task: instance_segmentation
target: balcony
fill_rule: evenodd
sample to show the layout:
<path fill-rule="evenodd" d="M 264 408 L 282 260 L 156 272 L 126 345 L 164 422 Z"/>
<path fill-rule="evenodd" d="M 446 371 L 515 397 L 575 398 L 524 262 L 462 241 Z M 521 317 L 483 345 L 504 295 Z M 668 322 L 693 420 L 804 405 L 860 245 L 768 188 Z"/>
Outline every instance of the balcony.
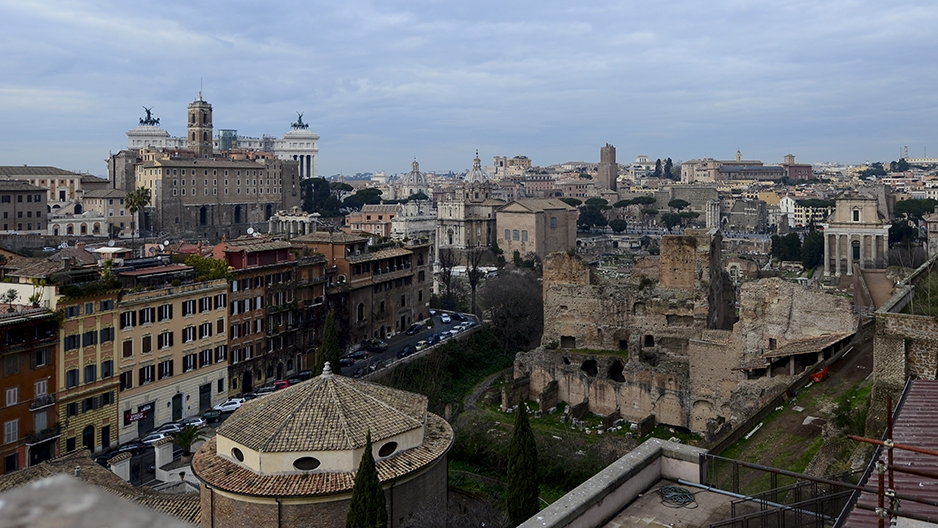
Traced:
<path fill-rule="evenodd" d="M 61 436 L 61 429 L 58 424 L 54 426 L 42 430 L 37 433 L 31 433 L 26 435 L 25 442 L 27 446 L 31 447 L 35 445 L 55 439 Z"/>
<path fill-rule="evenodd" d="M 37 411 L 51 406 L 55 404 L 55 398 L 54 394 L 44 394 L 36 397 L 31 403 L 29 407 L 29 411 Z"/>

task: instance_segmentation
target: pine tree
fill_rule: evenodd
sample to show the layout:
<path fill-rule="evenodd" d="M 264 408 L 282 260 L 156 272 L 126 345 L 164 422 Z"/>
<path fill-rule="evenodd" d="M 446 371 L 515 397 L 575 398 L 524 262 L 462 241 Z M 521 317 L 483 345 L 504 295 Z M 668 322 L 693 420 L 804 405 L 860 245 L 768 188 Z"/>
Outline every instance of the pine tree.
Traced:
<path fill-rule="evenodd" d="M 365 450 L 356 474 L 345 528 L 386 528 L 388 524 L 388 517 L 385 496 L 379 480 L 373 455 L 370 431 L 367 435 Z"/>
<path fill-rule="evenodd" d="M 327 316 L 323 331 L 323 340 L 318 355 L 316 367 L 313 371 L 314 376 L 321 374 L 325 364 L 325 362 L 329 362 L 333 372 L 340 372 L 339 361 L 339 345 L 335 321 L 334 311 L 330 311 Z"/>
<path fill-rule="evenodd" d="M 507 513 L 513 525 L 518 525 L 539 512 L 539 490 L 537 480 L 537 449 L 534 436 L 528 420 L 527 410 L 525 402 L 520 402 L 518 408 L 511 442 L 509 446 L 507 504 Z"/>

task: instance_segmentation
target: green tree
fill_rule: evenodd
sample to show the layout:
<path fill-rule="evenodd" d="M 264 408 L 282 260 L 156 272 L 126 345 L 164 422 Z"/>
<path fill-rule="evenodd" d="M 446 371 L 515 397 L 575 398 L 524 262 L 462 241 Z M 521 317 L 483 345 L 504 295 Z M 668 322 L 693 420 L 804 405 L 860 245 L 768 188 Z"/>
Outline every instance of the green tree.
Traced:
<path fill-rule="evenodd" d="M 688 201 L 681 199 L 673 199 L 668 202 L 668 207 L 679 210 L 679 212 L 691 205 Z"/>
<path fill-rule="evenodd" d="M 652 196 L 639 196 L 630 200 L 631 204 L 644 205 L 651 205 L 656 203 L 656 198 Z"/>
<path fill-rule="evenodd" d="M 132 242 L 131 246 L 133 249 L 137 228 L 137 213 L 142 210 L 150 204 L 151 196 L 151 192 L 149 188 L 141 186 L 136 189 L 127 193 L 125 200 L 126 207 L 131 216 L 131 226 Z"/>
<path fill-rule="evenodd" d="M 679 179 L 673 172 L 673 163 L 671 158 L 667 158 L 664 165 L 664 174 L 665 178 L 669 179 L 673 179 L 675 180 Z"/>
<path fill-rule="evenodd" d="M 673 213 L 670 212 L 661 214 L 661 221 L 664 225 L 669 231 L 674 227 L 681 224 L 683 219 L 681 217 L 678 213 Z"/>
<path fill-rule="evenodd" d="M 430 197 L 421 191 L 417 191 L 419 192 L 413 194 L 408 197 L 408 200 L 417 200 L 424 201 L 430 199 L 428 198 Z"/>
<path fill-rule="evenodd" d="M 370 430 L 366 438 L 366 445 L 355 479 L 346 522 L 346 528 L 386 528 L 388 524 L 388 517 L 385 494 L 380 483 L 372 450 L 372 443 Z"/>
<path fill-rule="evenodd" d="M 507 475 L 508 483 L 506 499 L 508 516 L 513 525 L 519 525 L 539 512 L 539 492 L 537 478 L 538 467 L 537 460 L 537 448 L 532 430 L 527 416 L 527 404 L 522 401 L 518 406 L 511 442 L 509 446 Z"/>
<path fill-rule="evenodd" d="M 654 218 L 659 213 L 659 209 L 649 208 L 645 208 L 641 210 L 641 214 L 649 220 Z"/>
<path fill-rule="evenodd" d="M 805 235 L 801 249 L 801 255 L 802 263 L 805 269 L 809 269 L 814 268 L 822 264 L 824 256 L 824 235 L 820 232 L 816 230 L 812 227 L 807 235 Z"/>
<path fill-rule="evenodd" d="M 317 360 L 316 367 L 313 371 L 314 376 L 322 373 L 325 363 L 329 362 L 333 372 L 339 372 L 339 361 L 340 349 L 335 320 L 335 315 L 334 311 L 330 310 L 327 315 L 323 331 L 323 339 Z"/>
<path fill-rule="evenodd" d="M 609 222 L 610 226 L 615 233 L 620 233 L 624 231 L 627 227 L 627 223 L 625 220 L 617 218 Z"/>
<path fill-rule="evenodd" d="M 578 199 L 570 197 L 563 197 L 565 198 L 560 198 L 561 201 L 573 207 L 579 207 L 582 203 L 582 201 Z"/>
<path fill-rule="evenodd" d="M 598 209 L 602 209 L 607 208 L 608 201 L 602 198 L 597 197 L 593 197 L 586 200 L 586 205 L 597 208 Z"/>
<path fill-rule="evenodd" d="M 196 273 L 197 280 L 201 281 L 221 279 L 231 279 L 231 274 L 228 270 L 228 263 L 224 260 L 216 259 L 209 257 L 204 257 L 194 254 L 186 257 L 185 265 L 193 267 Z"/>
<path fill-rule="evenodd" d="M 893 212 L 896 217 L 903 218 L 914 221 L 917 226 L 920 223 L 925 215 L 933 213 L 938 203 L 935 199 L 923 199 L 921 200 L 914 199 L 910 200 L 905 200 L 897 202 L 893 208 Z"/>
<path fill-rule="evenodd" d="M 653 177 L 657 178 L 661 178 L 663 174 L 662 169 L 662 163 L 660 158 L 656 160 L 655 169 L 653 176 Z"/>
<path fill-rule="evenodd" d="M 781 261 L 801 261 L 801 239 L 798 233 L 793 232 L 783 237 L 776 235 L 772 236 L 772 244 L 771 255 Z"/>
<path fill-rule="evenodd" d="M 192 453 L 192 446 L 198 441 L 207 439 L 205 435 L 200 428 L 193 425 L 188 425 L 180 431 L 173 434 L 175 441 L 183 451 L 183 456 L 190 456 Z"/>
<path fill-rule="evenodd" d="M 616 202 L 615 202 L 612 207 L 617 208 L 621 208 L 626 207 L 632 205 L 632 204 L 631 200 L 620 200 Z"/>
<path fill-rule="evenodd" d="M 584 206 L 580 208 L 580 214 L 577 221 L 577 224 L 582 230 L 589 231 L 593 226 L 602 227 L 606 226 L 608 222 L 599 209 L 589 206 Z"/>
<path fill-rule="evenodd" d="M 890 163 L 890 167 L 892 171 L 897 172 L 904 172 L 909 170 L 909 165 L 905 158 L 902 158 L 897 161 Z"/>

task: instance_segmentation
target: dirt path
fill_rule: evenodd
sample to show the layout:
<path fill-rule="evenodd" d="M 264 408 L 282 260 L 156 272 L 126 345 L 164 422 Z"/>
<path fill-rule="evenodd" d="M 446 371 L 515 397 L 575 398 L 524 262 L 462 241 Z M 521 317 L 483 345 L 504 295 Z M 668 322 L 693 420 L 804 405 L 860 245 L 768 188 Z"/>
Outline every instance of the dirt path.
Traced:
<path fill-rule="evenodd" d="M 498 378 L 503 375 L 514 367 L 508 367 L 510 368 L 495 373 L 488 376 L 476 385 L 471 393 L 464 399 L 463 406 L 464 410 L 470 410 L 474 408 L 476 402 L 481 394 Z"/>

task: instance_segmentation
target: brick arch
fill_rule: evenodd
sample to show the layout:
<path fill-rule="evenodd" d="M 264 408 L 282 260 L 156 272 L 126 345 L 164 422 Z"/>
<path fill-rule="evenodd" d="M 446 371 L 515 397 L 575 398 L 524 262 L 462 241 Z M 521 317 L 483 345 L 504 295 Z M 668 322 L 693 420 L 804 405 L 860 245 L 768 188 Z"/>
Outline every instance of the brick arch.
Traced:
<path fill-rule="evenodd" d="M 616 386 L 611 382 L 603 379 L 593 380 L 589 387 L 589 410 L 594 413 L 602 415 L 608 415 L 614 413 L 618 407 Z"/>
<path fill-rule="evenodd" d="M 684 407 L 678 396 L 670 393 L 665 393 L 656 400 L 655 405 L 655 409 L 656 421 L 659 423 L 682 427 L 687 427 Z"/>
<path fill-rule="evenodd" d="M 530 394 L 534 395 L 539 394 L 554 380 L 553 376 L 545 370 L 541 368 L 536 368 L 531 372 L 529 380 Z"/>
<path fill-rule="evenodd" d="M 578 375 L 572 374 L 566 374 L 559 380 L 558 393 L 559 400 L 566 402 L 571 405 L 576 405 L 587 400 L 589 390 L 588 383 Z"/>
<path fill-rule="evenodd" d="M 706 432 L 708 422 L 717 418 L 715 411 L 711 402 L 704 400 L 698 400 L 693 403 L 690 420 L 690 430 L 697 432 Z"/>
<path fill-rule="evenodd" d="M 653 412 L 653 399 L 648 391 L 642 384 L 636 383 L 626 383 L 619 386 L 619 410 L 621 415 L 625 418 L 635 421 L 643 419 Z"/>

